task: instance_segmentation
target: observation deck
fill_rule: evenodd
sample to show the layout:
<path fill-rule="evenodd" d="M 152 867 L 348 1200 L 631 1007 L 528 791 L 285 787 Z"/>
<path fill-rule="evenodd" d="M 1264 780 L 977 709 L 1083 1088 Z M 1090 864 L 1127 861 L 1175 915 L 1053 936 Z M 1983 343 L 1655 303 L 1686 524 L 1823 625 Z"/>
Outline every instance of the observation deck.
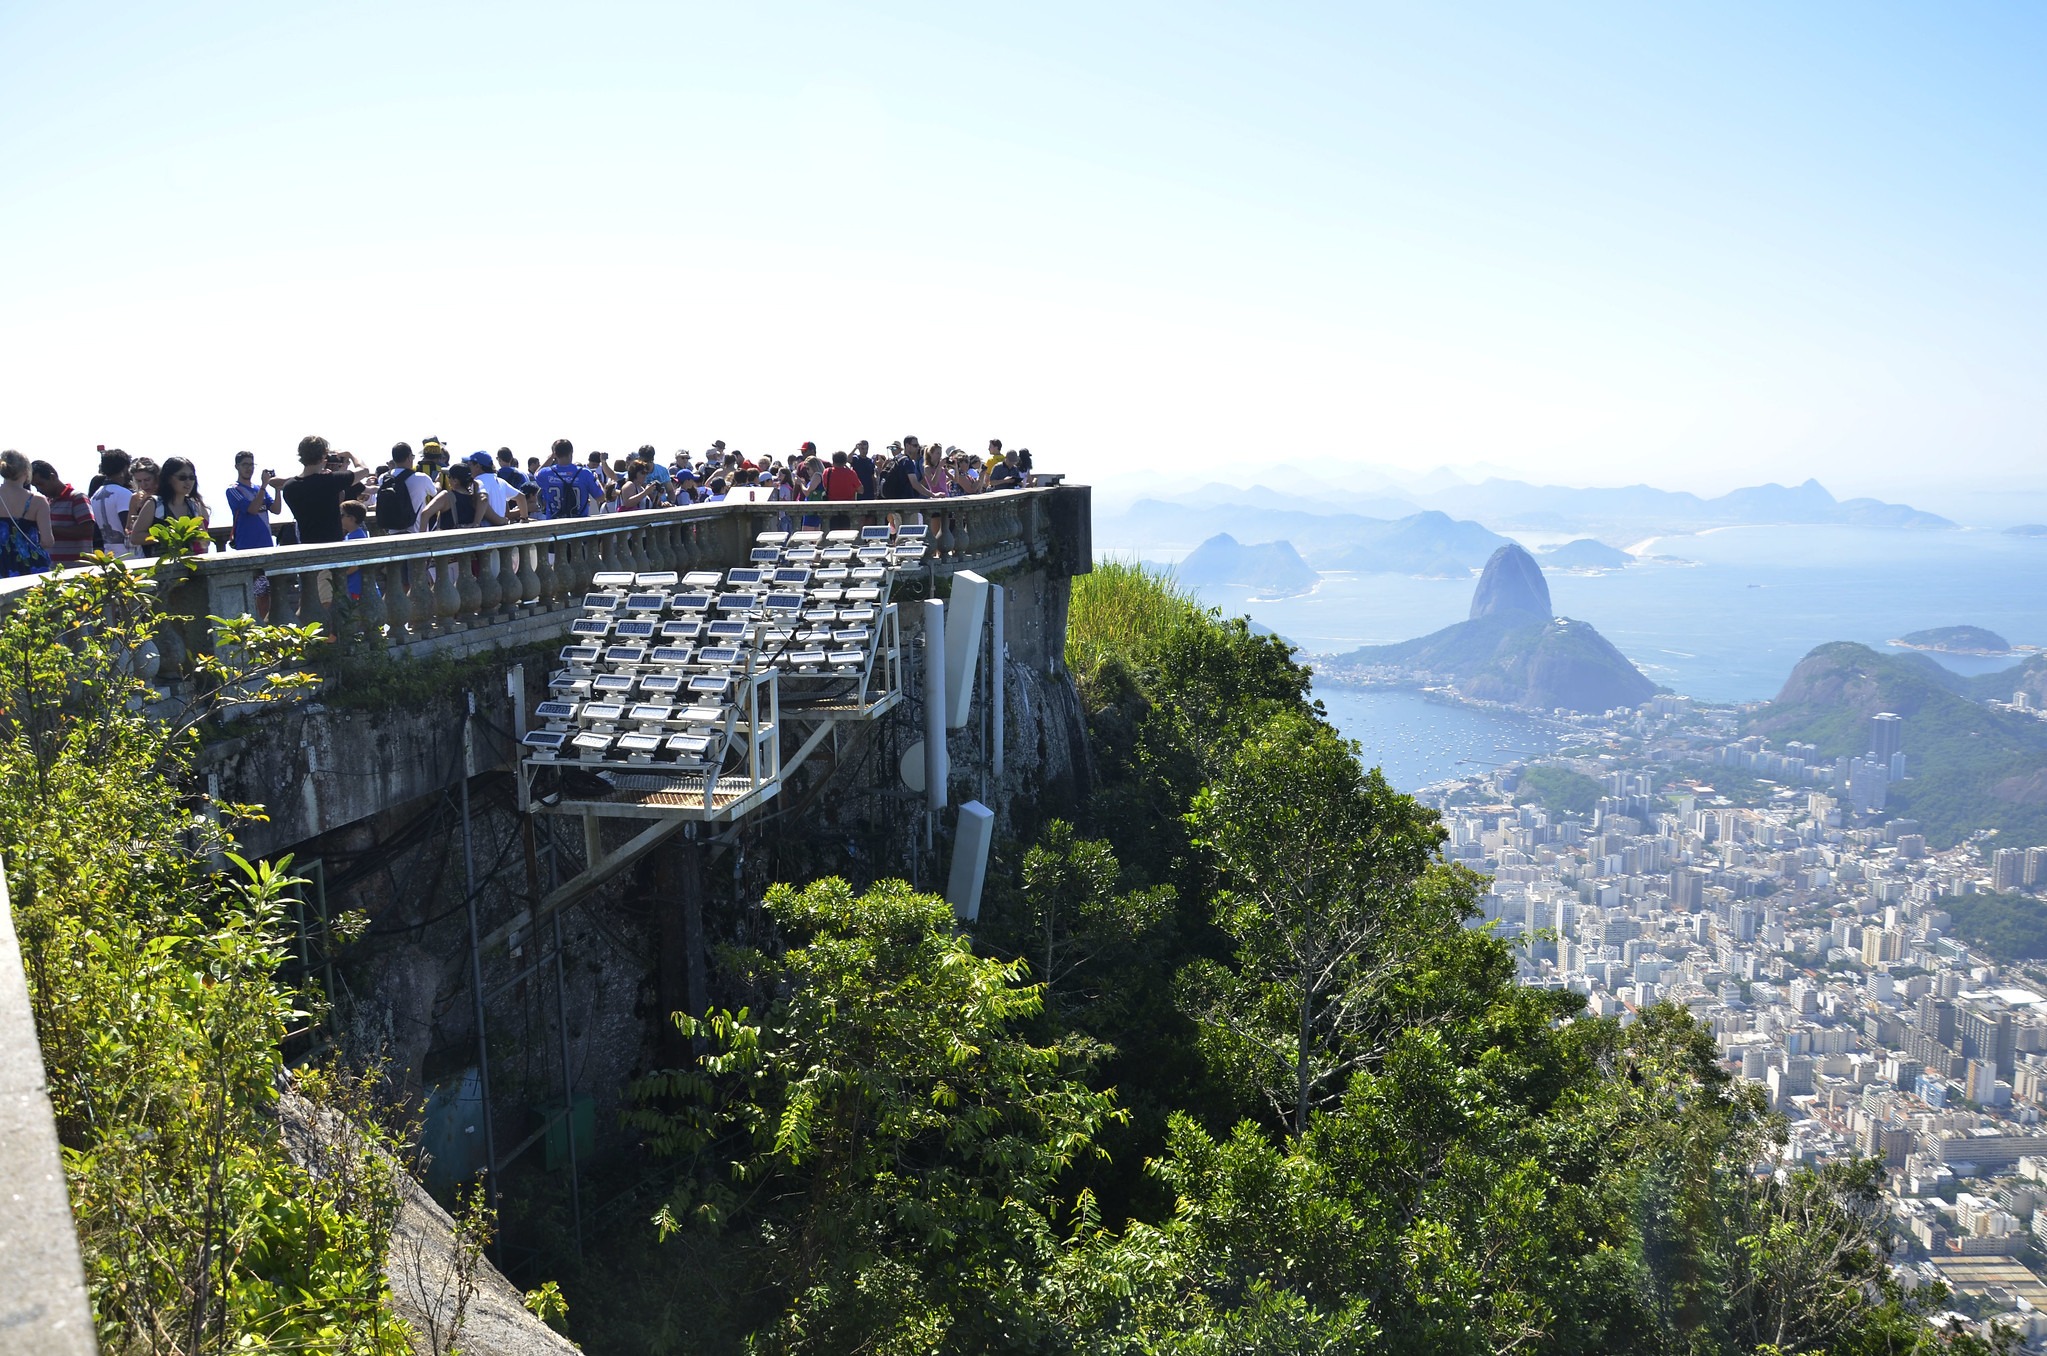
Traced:
<path fill-rule="evenodd" d="M 277 851 L 452 786 L 457 771 L 513 766 L 537 811 L 621 819 L 730 821 L 755 811 L 835 727 L 879 719 L 904 699 L 905 640 L 916 641 L 915 618 L 896 615 L 896 601 L 945 593 L 960 570 L 995 579 L 1064 578 L 1091 568 L 1090 489 L 1060 484 L 934 501 L 860 501 L 844 506 L 853 526 L 832 539 L 833 505 L 727 502 L 569 520 L 209 554 L 179 561 L 129 561 L 130 567 L 157 573 L 169 614 L 189 619 L 163 628 L 137 667 L 168 695 L 190 694 L 197 659 L 224 643 L 213 619 L 250 615 L 259 578 L 268 580 L 270 622 L 319 625 L 334 642 L 403 658 L 548 653 L 550 667 L 590 681 L 590 691 L 493 711 L 511 739 L 478 728 L 472 757 L 463 753 L 464 727 L 423 711 L 379 715 L 307 703 L 265 709 L 244 737 L 209 752 L 222 799 L 265 802 L 272 820 L 243 830 L 250 852 Z M 730 677 L 716 721 L 696 721 L 679 693 L 661 724 L 633 719 L 632 708 L 656 704 L 641 684 L 666 668 L 685 690 L 695 678 Z M 1017 608 L 1008 641 L 1039 651 L 1063 635 L 1063 588 Z M 562 716 L 551 700 L 596 703 L 599 679 L 635 698 L 618 720 Z M 742 572 L 810 570 L 797 611 Z M 725 663 L 704 660 L 714 624 L 745 622 L 745 644 Z M 679 763 L 689 740 L 705 737 L 725 750 L 713 778 Z M 364 720 L 407 719 L 406 736 L 389 745 L 365 745 L 355 732 Z M 597 656 L 571 652 L 590 622 L 610 623 Z M 551 732 L 568 735 L 552 760 L 524 737 Z M 37 579 L 0 580 L 0 610 Z M 823 510 L 816 541 L 794 539 L 804 516 Z M 697 636 L 661 635 L 694 615 L 705 623 Z M 616 628 L 637 618 L 655 624 L 645 641 Z M 759 595 L 742 614 L 722 611 L 733 594 Z M 608 658 L 614 646 L 642 643 L 638 661 Z M 658 593 L 660 608 L 635 614 L 633 598 Z M 923 539 L 892 526 L 930 517 Z M 692 612 L 690 595 L 708 593 L 712 606 Z M 695 647 L 686 661 L 673 654 L 674 642 Z"/>

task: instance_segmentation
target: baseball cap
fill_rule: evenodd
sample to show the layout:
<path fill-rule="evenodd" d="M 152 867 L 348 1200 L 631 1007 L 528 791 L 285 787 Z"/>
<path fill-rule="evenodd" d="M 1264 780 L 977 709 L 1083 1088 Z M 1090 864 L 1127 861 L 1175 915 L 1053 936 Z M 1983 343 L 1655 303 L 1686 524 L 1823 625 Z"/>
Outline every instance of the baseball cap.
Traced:
<path fill-rule="evenodd" d="M 806 441 L 801 444 L 799 451 L 804 454 L 814 454 L 817 450 L 814 442 Z"/>
<path fill-rule="evenodd" d="M 492 454 L 484 450 L 479 450 L 468 455 L 464 460 L 481 469 L 488 470 L 494 469 L 496 462 Z"/>

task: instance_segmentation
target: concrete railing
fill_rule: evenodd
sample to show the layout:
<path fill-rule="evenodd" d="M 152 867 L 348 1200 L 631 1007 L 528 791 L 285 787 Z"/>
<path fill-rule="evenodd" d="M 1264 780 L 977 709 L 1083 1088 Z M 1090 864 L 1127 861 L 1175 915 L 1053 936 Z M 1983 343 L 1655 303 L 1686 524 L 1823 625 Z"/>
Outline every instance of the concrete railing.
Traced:
<path fill-rule="evenodd" d="M 268 584 L 268 621 L 320 625 L 331 635 L 412 655 L 446 651 L 458 654 L 541 641 L 562 631 L 598 571 L 721 569 L 744 562 L 757 533 L 822 510 L 828 526 L 838 505 L 727 502 L 577 519 L 210 554 L 172 564 L 149 563 L 167 577 L 169 611 L 194 618 L 177 633 L 160 632 L 161 678 L 175 680 L 187 670 L 192 653 L 212 652 L 213 628 L 207 618 L 245 616 L 255 612 L 259 577 Z M 854 523 L 887 514 L 927 513 L 937 527 L 937 547 L 925 568 L 941 576 L 966 567 L 985 573 L 1045 563 L 1064 573 L 1085 573 L 1092 558 L 1088 487 L 1059 485 L 940 500 L 859 502 L 843 506 Z M 33 583 L 33 579 L 0 581 L 0 608 L 9 595 Z M 348 578 L 359 576 L 358 599 L 349 599 Z"/>
<path fill-rule="evenodd" d="M 33 1352 L 43 1356 L 87 1356 L 97 1350 L 56 1128 L 4 876 L 0 872 L 0 1277 L 0 1352 Z"/>

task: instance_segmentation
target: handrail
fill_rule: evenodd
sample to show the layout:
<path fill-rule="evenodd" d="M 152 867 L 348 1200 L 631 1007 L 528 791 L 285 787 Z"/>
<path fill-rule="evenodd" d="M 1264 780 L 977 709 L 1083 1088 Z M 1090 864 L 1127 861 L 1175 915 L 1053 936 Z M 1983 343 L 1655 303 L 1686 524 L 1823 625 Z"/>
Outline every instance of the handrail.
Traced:
<path fill-rule="evenodd" d="M 331 635 L 405 654 L 460 653 L 543 641 L 558 633 L 597 571 L 713 570 L 744 562 L 757 533 L 787 518 L 848 516 L 854 522 L 886 515 L 928 514 L 940 525 L 927 570 L 940 577 L 960 568 L 1002 572 L 1032 562 L 1048 563 L 1065 573 L 1084 573 L 1092 559 L 1088 487 L 1061 484 L 935 500 L 826 502 L 727 502 L 503 526 L 388 535 L 353 541 L 217 552 L 175 561 L 129 561 L 130 568 L 152 569 L 165 579 L 170 611 L 194 620 L 158 636 L 161 678 L 176 679 L 189 671 L 191 655 L 213 651 L 213 617 L 259 616 L 258 589 L 267 590 L 270 622 L 319 625 Z M 0 580 L 0 609 L 37 579 Z M 349 599 L 347 579 L 358 574 L 360 598 Z"/>

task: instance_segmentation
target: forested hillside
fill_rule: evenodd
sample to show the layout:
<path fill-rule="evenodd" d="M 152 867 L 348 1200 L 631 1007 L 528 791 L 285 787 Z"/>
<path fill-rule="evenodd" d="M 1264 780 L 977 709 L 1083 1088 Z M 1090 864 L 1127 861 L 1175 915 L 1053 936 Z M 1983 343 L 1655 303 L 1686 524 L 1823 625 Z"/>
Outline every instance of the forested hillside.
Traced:
<path fill-rule="evenodd" d="M 1436 817 L 1365 769 L 1307 698 L 1308 676 L 1281 641 L 1206 613 L 1141 569 L 1103 567 L 1075 584 L 1069 653 L 1090 717 L 1097 785 L 1082 817 L 1004 854 L 972 935 L 957 933 L 945 905 L 895 884 L 791 883 L 768 899 L 777 942 L 722 957 L 751 1000 L 684 1029 L 702 1042 L 703 1063 L 643 1079 L 631 1117 L 666 1185 L 653 1224 L 622 1223 L 604 1262 L 567 1278 L 573 1327 L 592 1352 L 1686 1352 L 1947 1350 L 1888 1280 L 1873 1166 L 1753 1176 L 1779 1131 L 1756 1094 L 1721 1074 L 1710 1038 L 1681 1011 L 1659 1007 L 1629 1025 L 1583 1017 L 1576 994 L 1516 987 L 1510 950 L 1470 923 L 1483 882 L 1439 860 Z"/>
<path fill-rule="evenodd" d="M 1911 778 L 1890 788 L 1889 812 L 1920 820 L 1930 844 L 1947 848 L 1981 827 L 2000 829 L 1999 846 L 2047 842 L 2047 724 L 2028 716 L 1990 708 L 1955 691 L 1956 682 L 1924 655 L 1888 656 L 1849 641 L 1818 646 L 1798 664 L 1775 700 L 1752 716 L 1748 729 L 1779 741 L 1800 740 L 1815 744 L 1824 757 L 1857 756 L 1868 749 L 1868 717 L 1884 710 L 1904 717 L 1903 742 Z"/>

